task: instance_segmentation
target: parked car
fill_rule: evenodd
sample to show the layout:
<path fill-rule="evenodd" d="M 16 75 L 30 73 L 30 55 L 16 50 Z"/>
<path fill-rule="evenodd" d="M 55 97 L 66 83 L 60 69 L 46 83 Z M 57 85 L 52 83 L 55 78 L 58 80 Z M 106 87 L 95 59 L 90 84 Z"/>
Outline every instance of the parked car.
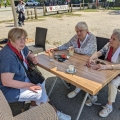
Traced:
<path fill-rule="evenodd" d="M 36 6 L 39 6 L 40 4 L 41 3 L 36 1 L 30 0 L 29 0 L 26 2 L 26 6 L 34 6 L 32 5 Z"/>

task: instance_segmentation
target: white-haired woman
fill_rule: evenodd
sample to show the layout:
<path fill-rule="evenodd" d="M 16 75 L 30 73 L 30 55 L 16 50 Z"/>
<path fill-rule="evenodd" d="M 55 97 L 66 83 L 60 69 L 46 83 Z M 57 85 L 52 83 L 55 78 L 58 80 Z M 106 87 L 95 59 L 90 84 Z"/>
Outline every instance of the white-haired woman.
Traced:
<path fill-rule="evenodd" d="M 90 63 L 95 63 L 95 62 L 97 58 L 103 55 L 105 55 L 105 59 L 111 62 L 115 63 L 117 64 L 111 65 L 107 65 L 97 64 L 96 67 L 94 65 L 95 69 L 100 70 L 106 70 L 110 69 L 111 70 L 120 69 L 120 29 L 114 29 L 111 37 L 109 43 L 108 43 L 99 51 L 95 53 L 91 56 L 87 65 L 89 66 L 92 64 Z M 111 81 L 108 85 L 108 103 L 102 108 L 104 109 L 100 111 L 99 114 L 102 117 L 107 117 L 112 111 L 113 110 L 112 103 L 115 102 L 116 97 L 117 93 L 117 89 L 119 85 L 120 87 L 120 77 L 119 75 Z"/>
<path fill-rule="evenodd" d="M 71 46 L 73 46 L 76 53 L 88 55 L 92 55 L 93 53 L 97 51 L 96 37 L 91 33 L 90 33 L 88 29 L 88 24 L 87 26 L 86 22 L 79 22 L 75 27 L 76 34 L 66 43 L 58 47 L 49 49 L 48 51 L 47 49 L 47 53 L 49 50 L 66 50 Z M 72 98 L 76 96 L 80 91 L 81 89 L 76 87 L 76 89 L 68 94 L 67 96 L 70 98 Z"/>

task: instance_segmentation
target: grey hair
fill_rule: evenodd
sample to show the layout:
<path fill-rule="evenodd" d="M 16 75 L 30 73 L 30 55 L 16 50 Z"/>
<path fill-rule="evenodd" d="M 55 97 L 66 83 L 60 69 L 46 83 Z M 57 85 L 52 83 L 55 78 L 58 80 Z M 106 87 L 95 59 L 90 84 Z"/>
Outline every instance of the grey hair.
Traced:
<path fill-rule="evenodd" d="M 82 22 L 82 20 L 80 23 L 79 21 L 75 27 L 76 28 L 82 28 L 83 30 L 87 30 L 88 32 L 88 24 L 87 26 L 86 22 Z"/>
<path fill-rule="evenodd" d="M 120 29 L 114 29 L 113 32 L 113 34 L 117 36 L 117 37 L 120 42 Z"/>

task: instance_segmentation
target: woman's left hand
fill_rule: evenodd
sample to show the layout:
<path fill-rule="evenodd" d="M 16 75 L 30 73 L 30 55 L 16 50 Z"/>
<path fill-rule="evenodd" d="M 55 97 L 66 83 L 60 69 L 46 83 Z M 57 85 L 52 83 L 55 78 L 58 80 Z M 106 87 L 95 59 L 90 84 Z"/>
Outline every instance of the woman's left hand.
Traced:
<path fill-rule="evenodd" d="M 97 70 L 105 70 L 106 69 L 106 65 L 98 64 L 93 66 L 92 65 L 92 69 Z"/>

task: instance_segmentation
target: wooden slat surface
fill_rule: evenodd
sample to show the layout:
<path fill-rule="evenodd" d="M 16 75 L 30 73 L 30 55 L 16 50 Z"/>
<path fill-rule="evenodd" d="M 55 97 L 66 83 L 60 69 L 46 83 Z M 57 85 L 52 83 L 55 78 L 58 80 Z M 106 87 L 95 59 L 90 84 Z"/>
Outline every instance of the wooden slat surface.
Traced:
<path fill-rule="evenodd" d="M 120 70 L 102 70 L 100 71 L 94 70 L 91 68 L 87 68 L 89 67 L 85 66 L 86 62 L 87 61 L 89 57 L 85 55 L 82 55 L 74 53 L 74 56 L 69 59 L 68 61 L 63 62 L 59 62 L 56 60 L 53 61 L 55 62 L 50 62 L 49 59 L 48 55 L 46 53 L 42 53 L 44 54 L 38 55 L 39 64 L 37 65 L 48 71 L 62 78 L 72 84 L 93 95 L 94 95 L 99 91 L 108 83 L 120 73 Z M 76 72 L 77 73 L 72 74 L 68 74 L 66 71 L 66 70 L 70 64 L 73 64 L 75 66 Z M 68 55 L 68 51 L 59 51 L 59 54 L 65 53 L 64 54 Z M 107 64 L 112 64 L 112 63 L 105 61 L 103 62 Z"/>
<path fill-rule="evenodd" d="M 27 38 L 26 41 L 26 43 L 34 42 L 34 40 L 29 38 Z M 0 46 L 1 48 L 5 46 L 6 44 L 7 43 L 3 44 L 0 44 Z"/>

